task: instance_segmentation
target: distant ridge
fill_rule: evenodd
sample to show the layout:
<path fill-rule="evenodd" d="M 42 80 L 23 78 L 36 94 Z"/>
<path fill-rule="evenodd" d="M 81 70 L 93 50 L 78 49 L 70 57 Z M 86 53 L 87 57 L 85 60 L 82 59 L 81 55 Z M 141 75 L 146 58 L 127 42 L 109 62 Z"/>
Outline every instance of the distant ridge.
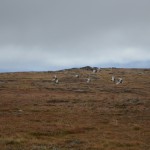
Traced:
<path fill-rule="evenodd" d="M 84 66 L 86 67 L 82 67 L 79 69 L 88 70 L 98 69 L 98 67 Z"/>
<path fill-rule="evenodd" d="M 57 70 L 61 72 L 62 71 L 69 71 L 79 69 L 86 70 L 90 70 L 90 71 L 94 69 L 98 69 L 98 67 L 84 66 L 86 67 L 76 68 L 72 68 L 60 70 Z"/>

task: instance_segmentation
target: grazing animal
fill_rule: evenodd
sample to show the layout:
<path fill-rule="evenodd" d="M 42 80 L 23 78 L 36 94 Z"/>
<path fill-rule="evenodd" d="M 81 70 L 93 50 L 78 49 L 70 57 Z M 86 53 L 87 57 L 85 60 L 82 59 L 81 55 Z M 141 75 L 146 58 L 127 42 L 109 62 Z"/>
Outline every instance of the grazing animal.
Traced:
<path fill-rule="evenodd" d="M 58 84 L 59 82 L 59 81 L 56 75 L 55 75 L 52 80 L 54 83 Z"/>
<path fill-rule="evenodd" d="M 57 80 L 56 78 L 55 83 L 58 84 L 59 82 L 58 78 Z"/>
<path fill-rule="evenodd" d="M 111 81 L 114 82 L 116 81 L 114 80 L 116 80 L 114 76 L 112 76 Z"/>
<path fill-rule="evenodd" d="M 57 80 L 57 76 L 55 75 L 52 80 L 52 81 L 56 81 Z"/>
<path fill-rule="evenodd" d="M 123 82 L 123 79 L 122 78 L 118 78 L 117 83 L 116 81 L 116 85 L 117 85 Z"/>
<path fill-rule="evenodd" d="M 91 81 L 91 79 L 89 78 L 87 78 L 87 83 L 90 83 Z"/>
<path fill-rule="evenodd" d="M 77 74 L 74 76 L 77 78 L 79 78 L 79 75 Z"/>
<path fill-rule="evenodd" d="M 92 72 L 95 73 L 102 71 L 101 70 L 101 68 L 95 68 L 97 69 L 93 69 Z"/>
<path fill-rule="evenodd" d="M 93 73 L 96 73 L 97 71 L 97 69 L 95 69 L 94 68 Z"/>

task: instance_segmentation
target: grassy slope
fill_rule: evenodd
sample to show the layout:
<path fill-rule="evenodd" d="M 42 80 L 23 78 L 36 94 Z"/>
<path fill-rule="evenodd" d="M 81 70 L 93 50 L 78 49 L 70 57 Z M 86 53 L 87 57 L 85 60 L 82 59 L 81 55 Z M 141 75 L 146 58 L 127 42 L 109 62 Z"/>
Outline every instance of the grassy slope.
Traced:
<path fill-rule="evenodd" d="M 78 149 L 101 150 L 148 150 L 150 141 L 149 139 L 150 133 L 150 116 L 150 69 L 102 69 L 101 73 L 92 74 L 90 70 L 76 69 L 57 72 L 47 72 L 15 73 L 6 73 L 0 74 L 0 145 L 1 149 L 6 150 L 10 149 L 13 150 L 59 150 L 74 150 Z M 113 73 L 117 77 L 122 77 L 124 80 L 123 84 L 117 85 L 111 82 L 111 77 Z M 55 73 L 58 77 L 60 82 L 56 85 L 51 80 Z M 92 82 L 88 84 L 85 82 L 89 74 L 92 78 Z M 80 78 L 78 79 L 73 76 L 77 73 L 80 74 Z"/>

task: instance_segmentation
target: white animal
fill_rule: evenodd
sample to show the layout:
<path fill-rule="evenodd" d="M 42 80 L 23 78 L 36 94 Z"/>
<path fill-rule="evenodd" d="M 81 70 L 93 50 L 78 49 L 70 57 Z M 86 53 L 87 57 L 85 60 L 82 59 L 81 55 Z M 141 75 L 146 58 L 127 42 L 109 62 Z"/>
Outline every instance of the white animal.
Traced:
<path fill-rule="evenodd" d="M 52 80 L 54 83 L 58 84 L 59 82 L 59 81 L 56 75 L 55 75 Z"/>
<path fill-rule="evenodd" d="M 57 80 L 56 78 L 55 83 L 58 84 L 59 82 L 58 78 Z"/>
<path fill-rule="evenodd" d="M 101 70 L 101 68 L 96 68 L 95 70 L 94 68 L 92 72 L 95 73 L 102 71 Z"/>
<path fill-rule="evenodd" d="M 118 82 L 117 80 L 116 85 L 117 85 L 123 82 L 123 79 L 122 78 L 118 78 Z"/>
<path fill-rule="evenodd" d="M 79 75 L 77 74 L 74 76 L 77 78 L 79 78 Z"/>
<path fill-rule="evenodd" d="M 95 69 L 94 68 L 93 73 L 96 73 L 97 71 L 97 69 Z"/>
<path fill-rule="evenodd" d="M 89 78 L 87 78 L 87 83 L 90 83 L 91 81 L 91 79 Z"/>
<path fill-rule="evenodd" d="M 52 80 L 52 81 L 56 81 L 57 80 L 57 76 L 55 75 Z"/>
<path fill-rule="evenodd" d="M 111 81 L 115 82 L 115 76 L 112 76 L 112 77 Z"/>

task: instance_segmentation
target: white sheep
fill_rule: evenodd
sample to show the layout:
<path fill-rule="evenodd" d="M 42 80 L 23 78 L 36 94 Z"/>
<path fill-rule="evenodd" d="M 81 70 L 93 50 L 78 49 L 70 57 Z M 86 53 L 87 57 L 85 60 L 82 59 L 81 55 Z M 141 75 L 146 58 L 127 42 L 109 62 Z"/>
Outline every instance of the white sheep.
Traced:
<path fill-rule="evenodd" d="M 97 69 L 95 69 L 91 72 L 96 73 L 97 71 Z"/>
<path fill-rule="evenodd" d="M 59 81 L 56 75 L 55 75 L 52 80 L 54 83 L 58 84 L 59 82 Z"/>
<path fill-rule="evenodd" d="M 115 82 L 116 78 L 115 80 L 115 76 L 112 76 L 111 81 L 114 82 Z"/>
<path fill-rule="evenodd" d="M 57 80 L 56 78 L 55 83 L 58 84 L 59 82 L 58 78 Z"/>
<path fill-rule="evenodd" d="M 91 81 L 91 79 L 89 78 L 87 78 L 87 83 L 90 83 Z"/>
<path fill-rule="evenodd" d="M 123 82 L 123 79 L 122 78 L 118 78 L 118 82 L 117 80 L 116 85 L 117 85 Z"/>
<path fill-rule="evenodd" d="M 77 78 L 79 78 L 79 75 L 77 74 L 74 76 Z"/>
<path fill-rule="evenodd" d="M 101 70 L 101 68 L 95 68 L 97 69 L 93 69 L 92 72 L 95 73 L 102 71 Z"/>
<path fill-rule="evenodd" d="M 55 75 L 52 80 L 52 81 L 56 81 L 57 80 L 57 76 Z"/>

